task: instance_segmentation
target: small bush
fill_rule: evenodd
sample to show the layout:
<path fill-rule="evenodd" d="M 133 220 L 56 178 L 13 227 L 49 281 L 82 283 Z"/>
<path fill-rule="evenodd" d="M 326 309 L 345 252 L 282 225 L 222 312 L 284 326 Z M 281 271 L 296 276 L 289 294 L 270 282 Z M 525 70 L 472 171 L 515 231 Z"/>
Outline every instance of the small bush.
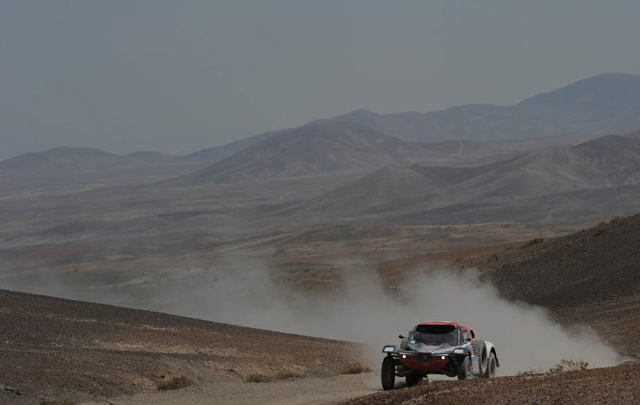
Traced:
<path fill-rule="evenodd" d="M 618 215 L 614 217 L 613 217 L 611 221 L 612 224 L 619 226 L 624 226 L 628 224 L 628 218 L 623 216 Z"/>
<path fill-rule="evenodd" d="M 583 371 L 589 368 L 589 363 L 585 361 L 581 360 L 576 361 L 572 360 L 562 359 L 557 365 L 549 369 L 549 373 L 555 373 L 571 371 Z"/>
<path fill-rule="evenodd" d="M 175 390 L 187 387 L 192 385 L 194 383 L 190 379 L 185 376 L 177 376 L 179 377 L 174 377 L 166 381 L 164 381 L 158 385 L 158 390 L 162 391 L 169 390 Z"/>
<path fill-rule="evenodd" d="M 544 243 L 545 240 L 542 238 L 535 238 L 525 243 L 521 248 L 524 249 L 533 246 L 543 243 Z"/>
<path fill-rule="evenodd" d="M 67 398 L 63 399 L 65 400 L 60 401 L 56 401 L 44 400 L 44 398 L 41 402 L 41 405 L 75 405 L 75 402 Z"/>
<path fill-rule="evenodd" d="M 593 236 L 593 238 L 606 234 L 610 233 L 611 231 L 611 229 L 607 227 L 602 227 L 594 232 L 592 236 Z"/>
<path fill-rule="evenodd" d="M 520 376 L 533 376 L 537 375 L 544 374 L 544 372 L 540 370 L 536 369 L 529 369 L 531 370 L 519 371 L 518 370 L 517 375 Z"/>
<path fill-rule="evenodd" d="M 359 365 L 361 364 L 355 364 L 346 367 L 341 370 L 340 369 L 340 374 L 343 375 L 357 374 L 366 373 L 372 371 L 370 367 Z"/>
<path fill-rule="evenodd" d="M 244 382 L 260 383 L 269 381 L 268 377 L 262 374 L 257 373 L 253 373 L 244 378 Z"/>
<path fill-rule="evenodd" d="M 278 380 L 284 380 L 288 379 L 301 378 L 305 376 L 305 373 L 302 371 L 298 371 L 284 370 L 286 371 L 281 371 L 274 376 L 273 379 Z"/>

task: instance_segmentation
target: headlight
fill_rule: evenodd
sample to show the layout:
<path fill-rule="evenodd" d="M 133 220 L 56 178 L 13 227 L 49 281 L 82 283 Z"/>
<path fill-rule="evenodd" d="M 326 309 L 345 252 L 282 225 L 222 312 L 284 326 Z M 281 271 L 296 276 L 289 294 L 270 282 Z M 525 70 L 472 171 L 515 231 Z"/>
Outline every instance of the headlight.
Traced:
<path fill-rule="evenodd" d="M 446 358 L 445 354 L 444 356 L 443 354 L 441 357 L 442 360 L 445 360 Z"/>
<path fill-rule="evenodd" d="M 408 357 L 406 355 L 402 355 L 402 358 L 405 359 Z"/>

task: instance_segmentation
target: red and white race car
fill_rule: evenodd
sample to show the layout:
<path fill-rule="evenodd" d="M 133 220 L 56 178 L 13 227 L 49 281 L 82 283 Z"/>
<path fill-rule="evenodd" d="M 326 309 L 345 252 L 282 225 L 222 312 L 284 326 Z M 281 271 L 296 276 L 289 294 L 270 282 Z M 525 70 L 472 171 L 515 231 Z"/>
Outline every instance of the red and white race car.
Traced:
<path fill-rule="evenodd" d="M 400 335 L 401 342 L 399 346 L 391 345 L 385 345 L 383 351 L 386 355 L 382 363 L 381 378 L 382 385 L 384 390 L 393 389 L 395 382 L 395 377 L 406 377 L 406 386 L 413 386 L 429 374 L 441 374 L 463 380 L 472 377 L 490 378 L 496 376 L 496 369 L 499 365 L 496 349 L 491 342 L 476 339 L 473 331 L 455 322 L 438 322 L 422 322 L 412 329 L 407 337 Z"/>

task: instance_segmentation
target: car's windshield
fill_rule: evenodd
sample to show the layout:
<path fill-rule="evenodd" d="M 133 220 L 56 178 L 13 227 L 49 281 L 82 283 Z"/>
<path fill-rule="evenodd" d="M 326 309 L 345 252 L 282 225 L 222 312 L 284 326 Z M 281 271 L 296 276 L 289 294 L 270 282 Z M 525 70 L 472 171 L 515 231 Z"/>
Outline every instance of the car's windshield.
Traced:
<path fill-rule="evenodd" d="M 456 346 L 458 343 L 458 331 L 453 325 L 418 325 L 414 331 L 412 337 L 412 342 L 421 343 L 429 345 L 444 345 Z"/>

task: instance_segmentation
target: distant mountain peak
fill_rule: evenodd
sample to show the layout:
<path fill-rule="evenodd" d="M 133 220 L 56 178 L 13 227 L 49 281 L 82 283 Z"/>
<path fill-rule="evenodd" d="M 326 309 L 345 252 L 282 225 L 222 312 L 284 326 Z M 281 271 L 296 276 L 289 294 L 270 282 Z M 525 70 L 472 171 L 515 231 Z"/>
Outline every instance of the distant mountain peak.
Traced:
<path fill-rule="evenodd" d="M 373 117 L 377 117 L 380 115 L 376 113 L 369 110 L 363 109 L 357 109 L 347 114 L 347 115 L 352 116 L 358 116 Z"/>
<path fill-rule="evenodd" d="M 621 73 L 605 73 L 577 81 L 561 88 L 550 92 L 540 94 L 524 100 L 517 105 L 519 106 L 545 108 L 569 108 L 573 105 L 585 105 L 589 104 L 601 108 L 605 108 L 611 106 L 616 106 L 618 100 L 631 103 L 640 103 L 640 76 Z"/>
<path fill-rule="evenodd" d="M 372 169 L 390 165 L 404 165 L 413 163 L 428 151 L 426 146 L 414 144 L 404 140 L 383 134 L 359 123 L 346 121 L 336 122 L 313 122 L 297 128 L 280 132 L 226 159 L 199 171 L 177 179 L 178 182 L 211 183 L 228 183 L 290 177 L 312 176 L 343 172 L 353 172 Z"/>

